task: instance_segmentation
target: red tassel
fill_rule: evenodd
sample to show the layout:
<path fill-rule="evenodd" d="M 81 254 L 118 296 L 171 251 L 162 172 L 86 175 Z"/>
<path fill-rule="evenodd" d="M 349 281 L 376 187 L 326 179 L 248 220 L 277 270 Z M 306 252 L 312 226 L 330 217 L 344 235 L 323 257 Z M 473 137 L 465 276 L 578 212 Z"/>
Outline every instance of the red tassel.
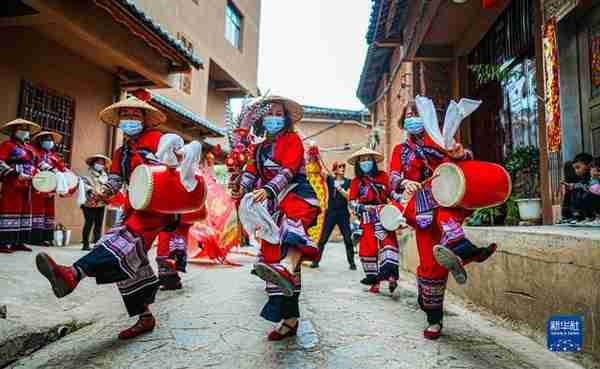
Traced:
<path fill-rule="evenodd" d="M 132 92 L 132 94 L 137 98 L 145 102 L 147 102 L 151 100 L 151 96 L 150 92 L 145 89 L 138 89 Z"/>
<path fill-rule="evenodd" d="M 497 5 L 498 1 L 499 0 L 483 0 L 483 8 L 485 9 L 489 9 Z"/>

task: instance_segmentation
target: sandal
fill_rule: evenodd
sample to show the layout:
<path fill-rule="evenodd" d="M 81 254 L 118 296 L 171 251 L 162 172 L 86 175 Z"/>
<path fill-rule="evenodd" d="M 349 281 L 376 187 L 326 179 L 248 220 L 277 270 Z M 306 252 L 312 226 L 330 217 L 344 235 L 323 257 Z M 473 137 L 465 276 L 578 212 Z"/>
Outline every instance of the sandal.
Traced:
<path fill-rule="evenodd" d="M 282 289 L 282 292 L 285 296 L 290 297 L 294 295 L 294 287 L 297 283 L 296 279 L 286 268 L 279 264 L 268 264 L 259 262 L 254 265 L 254 270 L 257 276 L 265 281 L 273 283 Z"/>
<path fill-rule="evenodd" d="M 431 340 L 435 340 L 439 338 L 442 333 L 443 325 L 440 321 L 440 323 L 433 324 L 428 326 L 423 332 L 424 338 Z M 437 325 L 439 326 L 439 330 L 431 330 L 429 329 L 433 327 Z"/>
<path fill-rule="evenodd" d="M 145 333 L 153 331 L 156 323 L 155 318 L 151 315 L 141 315 L 137 322 L 132 326 L 120 332 L 118 337 L 122 340 L 126 340 L 134 338 Z"/>
<path fill-rule="evenodd" d="M 398 285 L 397 281 L 393 277 L 389 279 L 389 292 L 392 294 L 397 289 Z"/>
<path fill-rule="evenodd" d="M 285 322 L 283 322 L 281 327 L 277 329 L 274 330 L 269 333 L 268 338 L 269 341 L 280 341 L 286 338 L 296 336 L 299 324 L 298 320 L 295 326 L 293 327 L 289 325 Z M 286 327 L 289 330 L 285 333 L 280 333 L 279 329 L 283 328 L 282 327 Z"/>
<path fill-rule="evenodd" d="M 465 284 L 467 281 L 467 274 L 464 268 L 461 258 L 448 248 L 444 246 L 440 245 L 436 245 L 433 249 L 433 253 L 434 257 L 439 264 L 444 267 L 448 269 L 458 284 Z"/>
<path fill-rule="evenodd" d="M 369 292 L 374 294 L 378 294 L 380 293 L 380 289 L 378 284 L 373 284 L 375 285 L 371 285 L 370 289 L 369 287 Z"/>

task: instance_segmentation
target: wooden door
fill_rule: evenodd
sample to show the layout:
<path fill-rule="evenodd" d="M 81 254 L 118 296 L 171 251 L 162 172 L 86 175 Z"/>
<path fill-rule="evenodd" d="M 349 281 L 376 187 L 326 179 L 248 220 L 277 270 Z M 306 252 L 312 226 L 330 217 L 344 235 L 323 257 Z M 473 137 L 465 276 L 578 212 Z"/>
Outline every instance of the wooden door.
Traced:
<path fill-rule="evenodd" d="M 583 140 L 584 151 L 588 152 L 596 156 L 600 156 L 600 5 L 589 11 L 589 15 L 582 19 L 578 26 L 578 36 L 580 63 L 581 103 L 581 110 L 583 118 Z"/>
<path fill-rule="evenodd" d="M 471 135 L 472 149 L 476 159 L 479 160 L 500 163 L 504 160 L 504 149 L 506 133 L 503 128 L 500 113 L 502 106 L 502 91 L 499 83 L 495 82 L 490 82 L 480 87 L 475 96 L 483 101 L 482 105 L 472 114 L 470 128 Z"/>

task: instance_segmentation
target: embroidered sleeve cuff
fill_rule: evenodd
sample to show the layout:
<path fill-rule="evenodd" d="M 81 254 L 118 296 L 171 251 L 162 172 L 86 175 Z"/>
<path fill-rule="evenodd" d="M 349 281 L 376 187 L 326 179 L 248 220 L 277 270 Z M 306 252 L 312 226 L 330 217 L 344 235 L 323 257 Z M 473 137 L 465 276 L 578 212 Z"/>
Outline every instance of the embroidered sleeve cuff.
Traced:
<path fill-rule="evenodd" d="M 113 174 L 109 174 L 107 184 L 106 183 L 107 192 L 109 192 L 104 195 L 111 196 L 112 196 L 118 193 L 121 189 L 123 185 L 123 181 L 121 177 L 117 175 Z"/>
<path fill-rule="evenodd" d="M 391 193 L 390 191 L 390 197 L 393 201 L 400 202 L 402 198 L 402 194 L 396 191 L 392 191 Z"/>
<path fill-rule="evenodd" d="M 390 189 L 395 190 L 400 189 L 404 180 L 403 175 L 401 172 L 396 171 L 392 171 L 390 175 Z"/>
<path fill-rule="evenodd" d="M 474 158 L 473 152 L 471 150 L 465 149 L 464 152 L 464 154 L 461 160 L 473 160 Z"/>
<path fill-rule="evenodd" d="M 274 198 L 286 188 L 291 181 L 293 177 L 292 171 L 286 168 L 282 168 L 280 172 L 269 182 L 265 185 L 265 189 L 272 194 Z"/>
<path fill-rule="evenodd" d="M 254 187 L 256 181 L 256 177 L 252 174 L 248 172 L 244 172 L 242 175 L 240 183 L 241 188 L 246 192 L 251 192 Z"/>

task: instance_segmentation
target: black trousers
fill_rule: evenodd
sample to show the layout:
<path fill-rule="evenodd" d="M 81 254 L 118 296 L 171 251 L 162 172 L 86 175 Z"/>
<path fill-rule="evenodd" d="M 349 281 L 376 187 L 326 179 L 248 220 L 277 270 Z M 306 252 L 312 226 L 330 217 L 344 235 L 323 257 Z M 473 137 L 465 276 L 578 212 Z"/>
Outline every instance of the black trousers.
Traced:
<path fill-rule="evenodd" d="M 326 213 L 325 223 L 322 236 L 319 244 L 320 258 L 322 256 L 325 246 L 329 239 L 336 225 L 337 225 L 342 234 L 345 243 L 347 260 L 350 265 L 354 265 L 354 248 L 351 235 L 350 220 L 350 215 L 348 211 L 335 211 Z"/>
<path fill-rule="evenodd" d="M 582 220 L 585 218 L 592 218 L 599 214 L 600 214 L 600 196 L 594 194 L 581 189 L 574 189 L 576 190 L 567 191 L 564 196 L 562 207 L 562 218 L 575 218 Z"/>
<path fill-rule="evenodd" d="M 103 220 L 104 222 L 105 207 L 99 207 L 95 208 L 82 206 L 81 208 L 83 212 L 85 221 L 83 228 L 83 236 L 82 241 L 84 245 L 89 245 L 89 239 L 90 233 L 93 226 L 94 232 L 93 242 L 96 243 L 100 239 L 102 230 Z"/>

